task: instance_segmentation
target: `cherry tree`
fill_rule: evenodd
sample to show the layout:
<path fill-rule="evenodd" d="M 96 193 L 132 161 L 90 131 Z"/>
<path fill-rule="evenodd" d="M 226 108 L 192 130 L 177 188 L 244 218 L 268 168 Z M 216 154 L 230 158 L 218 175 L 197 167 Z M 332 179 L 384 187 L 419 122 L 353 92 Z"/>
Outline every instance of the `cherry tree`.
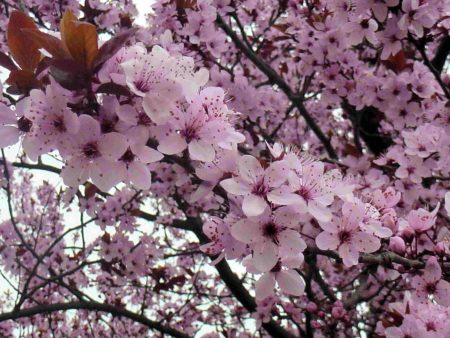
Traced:
<path fill-rule="evenodd" d="M 1 0 L 0 5 L 0 65 L 5 79 L 0 100 L 1 193 L 0 242 L 0 336 L 5 337 L 338 337 L 450 337 L 450 83 L 450 1 L 432 0 L 154 0 L 142 26 L 135 22 L 140 14 L 132 0 L 17 0 Z"/>

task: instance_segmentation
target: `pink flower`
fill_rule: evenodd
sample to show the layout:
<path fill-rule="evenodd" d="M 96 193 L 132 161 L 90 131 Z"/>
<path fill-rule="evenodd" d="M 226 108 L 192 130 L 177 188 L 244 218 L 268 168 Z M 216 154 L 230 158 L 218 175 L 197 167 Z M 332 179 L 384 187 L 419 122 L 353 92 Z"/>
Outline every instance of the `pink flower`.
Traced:
<path fill-rule="evenodd" d="M 245 137 L 241 134 L 235 131 L 230 122 L 233 114 L 224 103 L 224 91 L 216 86 L 203 89 L 198 96 L 191 98 L 189 107 L 185 110 L 181 107 L 174 109 L 171 113 L 172 117 L 170 123 L 160 130 L 162 135 L 159 139 L 159 143 L 158 150 L 169 155 L 176 154 L 188 148 L 191 159 L 206 162 L 211 162 L 215 157 L 215 152 L 217 148 L 231 149 L 239 143 L 244 141 Z"/>
<path fill-rule="evenodd" d="M 406 315 L 403 320 L 402 325 L 398 327 L 389 327 L 385 330 L 386 338 L 425 338 L 429 337 L 423 324 L 419 321 L 414 316 L 410 315 Z"/>
<path fill-rule="evenodd" d="M 307 245 L 295 229 L 299 224 L 295 215 L 289 207 L 281 207 L 272 212 L 267 211 L 262 215 L 258 217 L 243 219 L 235 223 L 231 228 L 231 233 L 233 237 L 242 242 L 250 245 L 253 250 L 253 257 L 252 261 L 255 267 L 260 271 L 267 271 L 273 268 L 279 260 L 285 259 L 293 264 L 300 264 L 303 259 L 302 253 Z"/>
<path fill-rule="evenodd" d="M 147 190 L 151 187 L 151 174 L 147 164 L 159 161 L 163 158 L 163 155 L 159 152 L 147 146 L 146 145 L 147 137 L 139 140 L 135 136 L 133 140 L 128 140 L 129 147 L 118 160 L 117 165 L 117 169 L 120 173 L 124 182 L 129 182 L 138 189 Z"/>
<path fill-rule="evenodd" d="M 324 165 L 322 162 L 314 161 L 312 162 L 298 163 L 292 172 L 288 177 L 289 185 L 280 187 L 279 189 L 275 189 L 272 194 L 275 198 L 271 199 L 276 203 L 283 205 L 287 205 L 291 204 L 297 206 L 300 212 L 307 212 L 320 221 L 326 222 L 331 219 L 331 212 L 328 207 L 334 201 L 334 196 L 330 188 L 335 183 L 333 178 L 334 170 L 324 174 Z"/>
<path fill-rule="evenodd" d="M 169 111 L 175 107 L 175 102 L 182 97 L 183 93 L 186 95 L 195 95 L 200 87 L 205 84 L 208 78 L 208 72 L 204 70 L 194 73 L 194 63 L 192 59 L 187 57 L 172 57 L 165 49 L 155 45 L 149 55 L 143 47 L 138 57 L 129 60 L 121 64 L 123 70 L 126 76 L 126 83 L 136 95 L 143 97 L 143 107 L 145 111 L 152 119 L 155 123 L 160 124 L 167 122 L 170 116 Z"/>
<path fill-rule="evenodd" d="M 316 243 L 319 248 L 323 250 L 334 250 L 338 249 L 339 256 L 342 258 L 345 265 L 350 266 L 358 264 L 359 252 L 369 253 L 374 252 L 380 248 L 380 240 L 373 235 L 362 230 L 362 224 L 366 211 L 365 206 L 360 202 L 357 201 L 353 202 L 346 202 L 342 207 L 342 218 L 333 217 L 332 221 L 327 223 L 320 222 L 320 225 L 323 230 L 316 238 Z"/>
<path fill-rule="evenodd" d="M 428 230 L 433 227 L 436 221 L 436 215 L 439 209 L 440 204 L 438 204 L 434 210 L 430 212 L 422 208 L 415 210 L 410 211 L 407 216 L 406 219 L 409 225 L 415 232 L 419 234 L 424 232 Z"/>
<path fill-rule="evenodd" d="M 415 290 L 413 297 L 418 301 L 422 303 L 428 303 L 428 295 L 433 295 L 437 303 L 444 306 L 450 306 L 450 283 L 442 279 L 442 270 L 435 256 L 431 256 L 427 261 L 424 271 L 422 276 L 415 276 L 410 284 Z"/>
<path fill-rule="evenodd" d="M 89 178 L 103 191 L 107 191 L 115 185 L 120 182 L 121 176 L 120 170 L 117 170 L 117 165 L 116 161 L 127 151 L 128 144 L 125 136 L 121 134 L 114 132 L 106 134 L 101 134 L 100 125 L 95 119 L 90 116 L 84 114 L 79 117 L 80 125 L 80 129 L 78 134 L 64 150 L 62 156 L 69 159 L 67 163 L 62 170 L 61 175 L 66 185 L 75 187 L 83 183 Z"/>
<path fill-rule="evenodd" d="M 28 98 L 24 98 L 15 105 L 15 110 L 10 109 L 9 107 L 2 103 L 0 105 L 0 148 L 8 147 L 17 143 L 22 138 L 24 147 L 28 148 L 29 143 L 27 135 L 30 135 L 34 123 L 28 118 L 24 116 L 24 112 L 29 112 L 30 102 Z"/>
<path fill-rule="evenodd" d="M 205 234 L 212 242 L 203 245 L 199 248 L 208 255 L 219 255 L 212 263 L 215 264 L 225 257 L 230 260 L 240 258 L 245 251 L 246 245 L 242 242 L 237 240 L 231 235 L 229 225 L 223 220 L 217 217 L 211 217 L 203 226 L 203 231 Z"/>
<path fill-rule="evenodd" d="M 274 188 L 281 186 L 287 179 L 286 175 L 289 169 L 283 161 L 277 161 L 272 163 L 267 169 L 263 169 L 260 163 L 255 157 L 248 155 L 243 155 L 238 161 L 238 176 L 221 181 L 220 185 L 229 193 L 235 195 L 244 196 L 242 208 L 245 213 L 248 217 L 262 215 L 268 204 L 266 199 L 271 200 L 272 196 L 276 198 L 271 192 Z"/>
<path fill-rule="evenodd" d="M 302 277 L 296 271 L 292 270 L 286 270 L 281 268 L 281 265 L 277 264 L 272 270 L 264 273 L 255 284 L 255 290 L 256 298 L 261 300 L 274 295 L 275 287 L 276 282 L 281 291 L 289 295 L 296 296 L 301 296 L 304 292 L 305 287 L 305 283 Z"/>
<path fill-rule="evenodd" d="M 53 83 L 47 87 L 45 92 L 38 90 L 32 90 L 30 94 L 30 110 L 26 115 L 33 123 L 33 127 L 30 134 L 33 140 L 27 148 L 27 153 L 34 161 L 40 155 L 47 153 L 56 148 L 64 147 L 67 142 L 71 142 L 77 133 L 80 125 L 77 114 L 72 111 L 67 105 L 68 101 L 62 90 L 58 88 L 57 84 Z"/>

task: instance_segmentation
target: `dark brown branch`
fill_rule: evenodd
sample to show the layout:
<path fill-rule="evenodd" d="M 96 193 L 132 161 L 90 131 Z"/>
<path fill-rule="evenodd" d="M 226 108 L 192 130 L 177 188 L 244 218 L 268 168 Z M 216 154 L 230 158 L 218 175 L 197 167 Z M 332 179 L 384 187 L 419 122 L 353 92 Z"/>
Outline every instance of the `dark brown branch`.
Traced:
<path fill-rule="evenodd" d="M 144 316 L 134 313 L 123 308 L 116 307 L 108 304 L 93 301 L 87 302 L 74 302 L 50 304 L 44 304 L 33 307 L 0 314 L 0 322 L 3 322 L 7 320 L 16 320 L 20 318 L 29 317 L 36 315 L 52 313 L 57 311 L 78 310 L 84 310 L 105 312 L 118 317 L 124 317 L 147 326 L 149 329 L 158 331 L 164 334 L 177 338 L 190 338 L 190 336 L 182 332 L 168 326 L 162 324 L 156 321 L 153 321 Z"/>
<path fill-rule="evenodd" d="M 240 49 L 253 63 L 258 69 L 264 73 L 272 84 L 277 86 L 282 90 L 295 106 L 305 120 L 307 124 L 324 146 L 329 156 L 334 159 L 338 158 L 337 154 L 331 144 L 330 140 L 323 133 L 307 110 L 303 103 L 303 98 L 298 96 L 293 92 L 288 84 L 266 63 L 262 60 L 249 48 L 244 44 L 231 27 L 227 25 L 223 19 L 218 14 L 216 21 L 218 25 L 231 39 L 238 49 Z"/>
<path fill-rule="evenodd" d="M 450 52 L 450 35 L 446 35 L 441 41 L 436 51 L 435 57 L 433 58 L 431 62 L 435 69 L 440 73 L 441 73 L 447 60 L 448 60 L 448 56 Z"/>

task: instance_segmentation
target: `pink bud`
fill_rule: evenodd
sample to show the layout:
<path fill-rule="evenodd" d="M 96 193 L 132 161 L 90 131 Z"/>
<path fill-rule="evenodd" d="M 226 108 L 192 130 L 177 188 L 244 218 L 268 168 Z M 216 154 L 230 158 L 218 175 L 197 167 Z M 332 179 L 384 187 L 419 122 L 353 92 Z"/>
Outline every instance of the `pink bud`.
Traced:
<path fill-rule="evenodd" d="M 443 242 L 439 242 L 439 243 L 435 245 L 434 250 L 437 255 L 441 256 L 441 257 L 445 255 L 446 251 L 446 250 L 445 246 Z"/>
<path fill-rule="evenodd" d="M 409 227 L 408 227 L 403 230 L 401 235 L 405 240 L 407 242 L 412 242 L 413 238 L 414 240 L 415 233 L 413 229 Z"/>
<path fill-rule="evenodd" d="M 343 317 L 345 314 L 345 309 L 342 307 L 333 307 L 332 310 L 332 315 L 335 319 L 339 319 Z"/>
<path fill-rule="evenodd" d="M 317 315 L 321 318 L 325 317 L 325 313 L 323 311 L 319 311 Z"/>
<path fill-rule="evenodd" d="M 312 321 L 311 324 L 314 329 L 318 329 L 321 328 L 322 325 L 317 321 Z"/>
<path fill-rule="evenodd" d="M 306 310 L 309 312 L 313 313 L 317 311 L 318 309 L 317 305 L 313 302 L 309 302 L 306 307 Z"/>
<path fill-rule="evenodd" d="M 400 255 L 404 255 L 406 251 L 406 246 L 405 242 L 402 237 L 396 236 L 395 236 L 390 238 L 389 245 L 390 250 L 391 250 Z"/>

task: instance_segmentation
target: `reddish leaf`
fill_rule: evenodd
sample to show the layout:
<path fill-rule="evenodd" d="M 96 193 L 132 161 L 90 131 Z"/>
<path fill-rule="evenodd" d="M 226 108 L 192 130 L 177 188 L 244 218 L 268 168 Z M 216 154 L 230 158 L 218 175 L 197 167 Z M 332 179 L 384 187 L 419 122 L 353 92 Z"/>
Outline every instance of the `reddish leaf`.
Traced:
<path fill-rule="evenodd" d="M 124 86 L 111 82 L 107 83 L 104 83 L 99 86 L 96 91 L 96 93 L 100 93 L 113 95 L 130 96 L 131 96 L 131 94 L 128 88 Z"/>
<path fill-rule="evenodd" d="M 37 30 L 27 29 L 22 29 L 22 31 L 33 39 L 39 47 L 45 49 L 49 53 L 55 58 L 62 59 L 66 59 L 70 57 L 66 51 L 64 46 L 61 40 L 51 35 Z"/>
<path fill-rule="evenodd" d="M 60 85 L 69 90 L 77 90 L 82 89 L 86 87 L 88 82 L 88 75 L 86 69 L 81 65 L 75 61 L 70 59 L 58 59 L 49 61 L 51 74 Z"/>
<path fill-rule="evenodd" d="M 41 58 L 38 45 L 24 33 L 21 30 L 25 28 L 32 30 L 39 30 L 33 21 L 33 20 L 24 13 L 19 11 L 15 11 L 11 13 L 7 30 L 7 35 L 8 45 L 13 58 L 21 68 L 32 71 L 35 69 Z"/>
<path fill-rule="evenodd" d="M 0 66 L 1 66 L 11 71 L 17 70 L 18 69 L 17 67 L 9 56 L 0 51 Z"/>
<path fill-rule="evenodd" d="M 403 50 L 401 50 L 396 54 L 391 56 L 384 62 L 386 67 L 392 70 L 396 73 L 400 73 L 401 72 L 406 68 L 407 68 L 407 61 L 406 56 Z"/>
<path fill-rule="evenodd" d="M 11 94 L 17 95 L 22 94 L 27 94 L 31 89 L 35 89 L 40 87 L 40 82 L 36 79 L 35 75 L 32 71 L 28 70 L 23 70 L 19 69 L 17 70 L 11 71 L 7 80 L 5 81 L 11 86 L 6 90 Z"/>
<path fill-rule="evenodd" d="M 96 69 L 109 59 L 115 54 L 116 54 L 119 49 L 124 46 L 127 42 L 136 32 L 138 28 L 134 28 L 120 33 L 106 42 L 101 46 L 99 50 L 96 58 L 93 63 L 93 68 Z"/>
<path fill-rule="evenodd" d="M 92 64 L 96 57 L 98 52 L 98 38 L 95 25 L 78 21 L 75 15 L 71 12 L 67 10 L 62 19 L 60 25 L 60 30 L 63 44 L 65 45 L 72 58 L 82 65 L 87 69 L 90 69 Z"/>

